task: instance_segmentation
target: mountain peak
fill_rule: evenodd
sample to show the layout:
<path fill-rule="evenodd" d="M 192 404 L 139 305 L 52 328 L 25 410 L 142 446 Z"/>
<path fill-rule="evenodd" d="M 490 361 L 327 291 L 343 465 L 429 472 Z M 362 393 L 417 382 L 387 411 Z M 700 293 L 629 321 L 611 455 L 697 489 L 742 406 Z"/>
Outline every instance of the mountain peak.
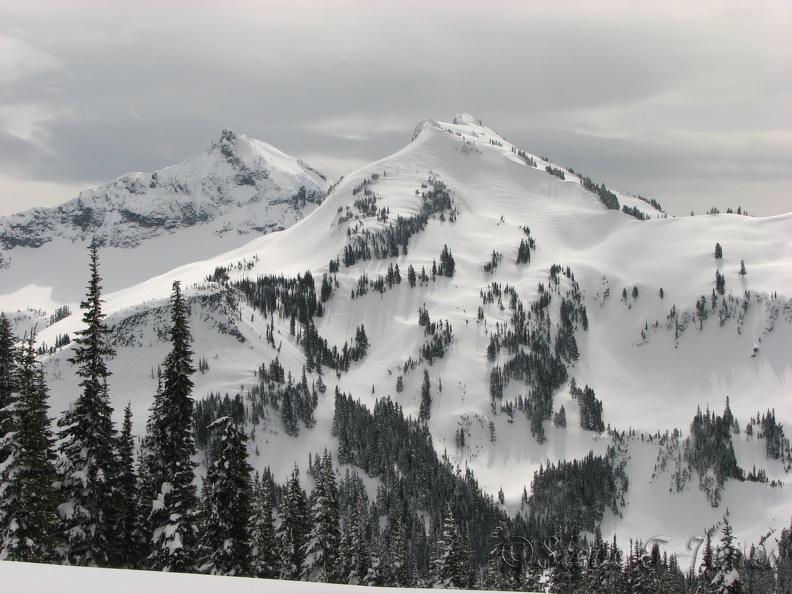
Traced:
<path fill-rule="evenodd" d="M 455 115 L 453 123 L 457 125 L 463 125 L 479 127 L 484 127 L 483 121 L 479 118 L 468 113 L 463 113 Z"/>
<path fill-rule="evenodd" d="M 325 196 L 326 178 L 313 168 L 268 144 L 225 129 L 206 151 L 177 164 L 151 172 L 134 172 L 125 174 L 107 183 L 81 191 L 77 197 L 51 208 L 40 208 L 0 217 L 0 268 L 16 268 L 11 253 L 16 248 L 41 248 L 47 244 L 58 245 L 95 241 L 104 246 L 132 248 L 150 240 L 194 227 L 203 226 L 200 233 L 214 235 L 228 248 L 237 247 L 249 241 L 251 235 L 259 235 L 289 227 L 321 203 Z M 185 253 L 182 260 L 171 260 L 170 265 L 184 264 Z M 61 256 L 63 248 L 51 247 L 51 251 Z M 17 270 L 15 274 L 21 279 L 23 275 Z"/>

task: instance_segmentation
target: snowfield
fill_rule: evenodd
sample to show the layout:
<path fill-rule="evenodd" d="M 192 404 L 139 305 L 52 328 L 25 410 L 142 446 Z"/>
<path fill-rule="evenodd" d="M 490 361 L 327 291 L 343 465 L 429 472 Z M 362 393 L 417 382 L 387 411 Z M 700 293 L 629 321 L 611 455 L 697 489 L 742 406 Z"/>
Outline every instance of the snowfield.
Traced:
<path fill-rule="evenodd" d="M 138 594 L 143 591 L 150 592 L 189 592 L 193 594 L 215 594 L 221 591 L 243 594 L 279 593 L 288 594 L 354 594 L 372 589 L 356 586 L 229 577 L 91 568 L 85 568 L 0 561 L 0 578 L 6 591 L 16 594 L 40 594 L 50 592 L 65 594 Z M 401 594 L 418 591 L 416 589 L 383 587 L 373 590 L 382 594 Z"/>

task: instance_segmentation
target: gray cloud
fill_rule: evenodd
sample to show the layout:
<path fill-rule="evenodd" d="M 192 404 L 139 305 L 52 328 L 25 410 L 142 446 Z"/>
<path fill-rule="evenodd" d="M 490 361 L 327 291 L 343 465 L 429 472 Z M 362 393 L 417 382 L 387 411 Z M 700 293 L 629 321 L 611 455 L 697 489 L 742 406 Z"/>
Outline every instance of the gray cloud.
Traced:
<path fill-rule="evenodd" d="M 111 3 L 90 0 L 65 4 L 6 2 L 0 10 L 0 45 L 8 39 L 16 54 L 0 60 L 0 170 L 16 178 L 67 183 L 99 183 L 128 171 L 157 169 L 202 151 L 226 127 L 266 141 L 337 176 L 345 165 L 376 160 L 406 145 L 416 123 L 425 118 L 450 119 L 458 111 L 474 112 L 493 128 L 531 152 L 545 153 L 621 190 L 651 195 L 680 213 L 734 204 L 736 188 L 762 187 L 754 211 L 761 215 L 792 210 L 790 153 L 792 143 L 792 82 L 787 75 L 792 66 L 792 11 L 782 3 L 705 3 L 694 8 L 671 2 L 639 8 L 630 2 L 492 3 L 345 2 Z"/>

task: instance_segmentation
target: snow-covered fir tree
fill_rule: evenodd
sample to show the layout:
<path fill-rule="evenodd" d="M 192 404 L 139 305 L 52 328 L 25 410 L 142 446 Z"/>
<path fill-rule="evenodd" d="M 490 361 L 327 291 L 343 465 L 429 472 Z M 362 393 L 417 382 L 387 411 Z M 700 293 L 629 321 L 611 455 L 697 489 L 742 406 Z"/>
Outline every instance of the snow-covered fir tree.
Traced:
<path fill-rule="evenodd" d="M 511 531 L 506 521 L 501 521 L 492 533 L 492 546 L 486 570 L 485 585 L 487 589 L 500 590 L 513 590 L 519 583 L 519 574 L 522 567 L 521 559 L 514 555 L 514 551 Z"/>
<path fill-rule="evenodd" d="M 11 429 L 4 420 L 8 415 L 4 411 L 5 407 L 11 402 L 12 395 L 16 388 L 16 381 L 15 372 L 18 356 L 18 338 L 14 335 L 10 320 L 0 311 L 0 439 Z M 7 453 L 0 445 L 0 464 L 7 457 Z"/>
<path fill-rule="evenodd" d="M 459 531 L 453 516 L 450 504 L 446 504 L 445 517 L 443 522 L 442 535 L 437 545 L 437 556 L 434 562 L 433 572 L 434 588 L 464 588 L 467 584 L 467 569 L 464 564 L 464 551 Z"/>
<path fill-rule="evenodd" d="M 713 592 L 712 586 L 716 573 L 717 569 L 715 565 L 714 553 L 712 547 L 711 534 L 708 532 L 705 539 L 702 561 L 696 576 L 696 594 L 709 594 Z"/>
<path fill-rule="evenodd" d="M 421 398 L 419 410 L 419 417 L 421 420 L 428 421 L 430 417 L 431 413 L 432 399 L 430 381 L 428 371 L 424 368 L 421 392 Z"/>
<path fill-rule="evenodd" d="M 336 582 L 339 576 L 340 523 L 339 512 L 339 495 L 331 455 L 326 449 L 323 455 L 319 474 L 311 508 L 312 526 L 304 545 L 305 557 L 302 573 L 304 579 L 321 582 Z"/>
<path fill-rule="evenodd" d="M 82 320 L 86 327 L 76 333 L 74 354 L 68 361 L 78 367 L 81 392 L 77 399 L 59 420 L 60 458 L 58 462 L 59 483 L 58 487 L 59 509 L 67 542 L 69 562 L 74 565 L 107 566 L 113 561 L 118 545 L 115 531 L 116 511 L 114 487 L 118 470 L 114 449 L 116 437 L 112 421 L 112 409 L 109 402 L 107 379 L 111 374 L 105 362 L 116 354 L 109 342 L 109 329 L 104 321 L 105 315 L 102 310 L 101 283 L 98 268 L 98 253 L 96 245 L 90 245 L 90 277 L 86 299 L 79 305 L 84 312 Z"/>
<path fill-rule="evenodd" d="M 142 450 L 141 469 L 141 499 L 147 510 L 142 511 L 147 518 L 147 538 L 150 548 L 148 567 L 157 570 L 183 572 L 194 571 L 196 560 L 198 495 L 193 482 L 195 463 L 191 460 L 196 451 L 193 418 L 194 403 L 192 397 L 193 383 L 189 376 L 195 372 L 192 364 L 191 337 L 189 329 L 187 307 L 181 292 L 180 284 L 177 280 L 173 285 L 171 300 L 171 350 L 163 362 L 162 383 L 155 396 Z"/>
<path fill-rule="evenodd" d="M 366 509 L 362 497 L 358 497 L 354 502 L 349 505 L 347 516 L 342 529 L 342 544 L 341 548 L 343 561 L 342 582 L 354 585 L 360 585 L 368 572 L 369 562 L 369 545 L 365 532 Z"/>
<path fill-rule="evenodd" d="M 4 453 L 4 459 L 0 463 L 0 560 L 35 562 L 54 562 L 59 544 L 57 505 L 53 487 L 56 477 L 54 465 L 54 441 L 47 407 L 47 390 L 40 365 L 36 360 L 32 335 L 21 352 L 18 367 L 4 370 L 12 375 L 5 384 L 11 391 L 2 410 L 3 435 L 0 439 L 0 447 Z"/>
<path fill-rule="evenodd" d="M 549 573 L 549 584 L 551 592 L 573 592 L 582 583 L 582 569 L 580 565 L 580 549 L 576 529 L 572 530 L 571 537 L 566 538 L 560 528 L 553 537 L 552 563 Z"/>
<path fill-rule="evenodd" d="M 251 533 L 251 569 L 254 577 L 273 579 L 278 576 L 278 558 L 273 515 L 272 510 L 273 506 L 270 486 L 268 477 L 258 477 L 254 478 L 254 487 L 252 504 Z"/>
<path fill-rule="evenodd" d="M 403 523 L 398 519 L 393 525 L 391 531 L 390 542 L 387 554 L 387 565 L 388 585 L 395 587 L 407 587 L 409 586 L 406 550 L 406 537 Z"/>
<path fill-rule="evenodd" d="M 792 592 L 792 522 L 789 528 L 784 528 L 777 542 L 778 546 L 775 568 L 777 577 L 776 592 L 786 594 Z"/>
<path fill-rule="evenodd" d="M 305 557 L 304 547 L 310 527 L 309 520 L 309 513 L 307 497 L 301 485 L 299 474 L 299 470 L 295 464 L 291 477 L 286 486 L 281 503 L 280 516 L 280 524 L 276 532 L 276 537 L 280 555 L 278 573 L 279 579 L 298 580 L 302 574 L 303 564 Z"/>
<path fill-rule="evenodd" d="M 251 523 L 253 487 L 251 477 L 252 468 L 247 461 L 246 436 L 237 429 L 232 417 L 220 417 L 209 427 L 221 432 L 219 459 L 212 463 L 204 480 L 200 530 L 202 561 L 200 571 L 213 574 L 244 576 L 251 575 Z"/>
<path fill-rule="evenodd" d="M 142 554 L 144 549 L 139 521 L 140 513 L 138 506 L 138 479 L 135 467 L 135 438 L 133 433 L 131 404 L 128 403 L 124 410 L 124 416 L 121 430 L 118 436 L 117 449 L 118 465 L 118 478 L 115 487 L 115 496 L 117 509 L 115 531 L 117 535 L 118 545 L 113 566 L 125 568 L 141 568 L 143 564 Z"/>
<path fill-rule="evenodd" d="M 740 562 L 741 554 L 734 544 L 733 530 L 728 520 L 728 516 L 724 516 L 721 538 L 714 555 L 715 573 L 711 583 L 711 590 L 720 594 L 742 594 L 743 589 L 738 570 Z"/>

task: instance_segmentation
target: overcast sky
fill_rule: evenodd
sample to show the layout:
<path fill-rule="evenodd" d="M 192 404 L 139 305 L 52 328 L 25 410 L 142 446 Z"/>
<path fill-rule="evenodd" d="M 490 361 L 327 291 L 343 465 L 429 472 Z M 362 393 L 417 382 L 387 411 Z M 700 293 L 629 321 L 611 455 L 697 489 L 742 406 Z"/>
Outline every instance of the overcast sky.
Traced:
<path fill-rule="evenodd" d="M 761 216 L 792 212 L 792 3 L 785 1 L 652 2 L 516 1 L 233 1 L 3 1 L 0 5 L 0 214 L 63 202 L 89 187 L 133 171 L 153 171 L 203 152 L 225 127 L 265 141 L 336 177 L 406 146 L 417 123 L 425 119 L 450 121 L 456 113 L 471 112 L 513 143 L 530 152 L 545 155 L 615 189 L 655 198 L 673 215 L 739 206 Z"/>

